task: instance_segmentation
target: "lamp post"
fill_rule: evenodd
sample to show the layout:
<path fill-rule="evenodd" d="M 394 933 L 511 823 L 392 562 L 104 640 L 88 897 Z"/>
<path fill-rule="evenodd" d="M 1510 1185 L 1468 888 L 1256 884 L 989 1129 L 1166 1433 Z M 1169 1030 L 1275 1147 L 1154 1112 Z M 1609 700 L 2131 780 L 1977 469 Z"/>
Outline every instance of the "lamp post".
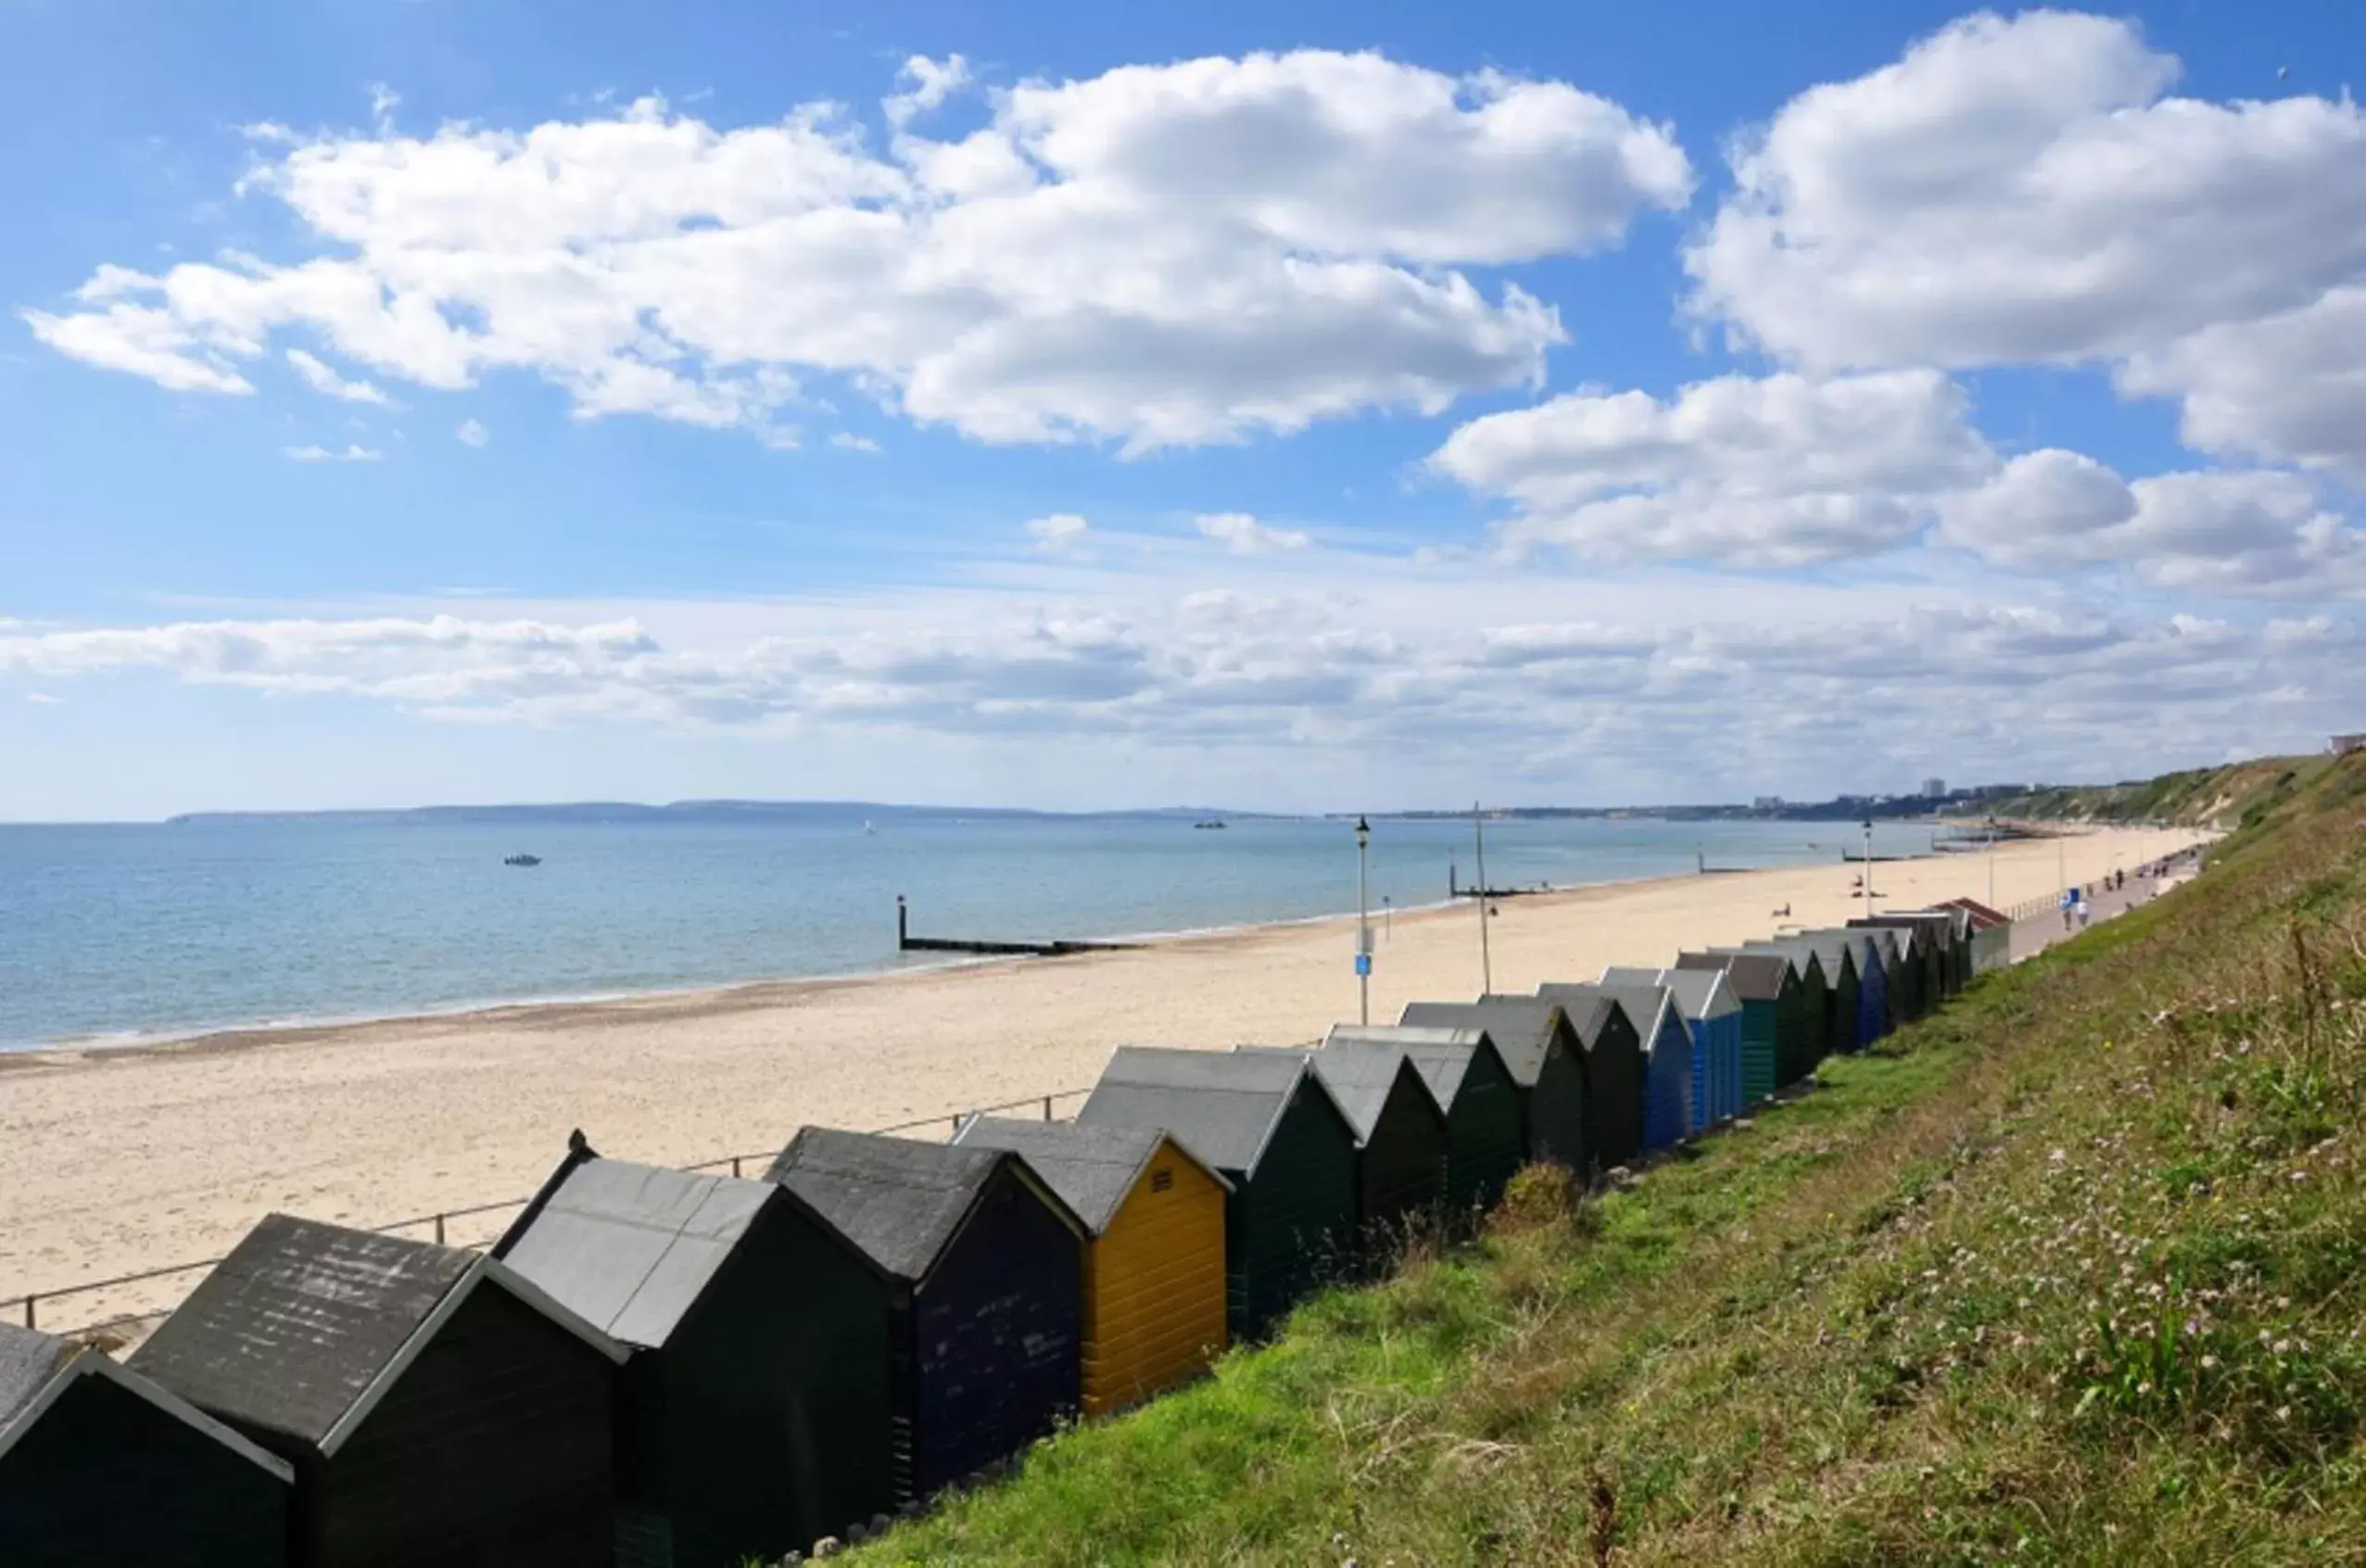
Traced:
<path fill-rule="evenodd" d="M 1995 818 L 1992 816 L 1988 820 L 1987 880 L 1987 901 L 1992 911 L 1995 906 L 1996 893 L 1995 885 L 1996 847 L 1998 829 Z"/>
<path fill-rule="evenodd" d="M 1476 902 L 1479 913 L 1483 975 L 1483 995 L 1492 994 L 1491 964 L 1487 924 L 1489 917 L 1489 891 L 1484 866 L 1484 832 L 1480 803 L 1474 801 L 1474 854 L 1479 885 Z"/>
<path fill-rule="evenodd" d="M 1865 837 L 1865 855 L 1862 883 L 1866 916 L 1869 918 L 1873 913 L 1872 866 L 1873 863 L 1873 823 L 1868 816 L 1861 825 Z"/>
<path fill-rule="evenodd" d="M 1369 1001 L 1369 982 L 1372 960 L 1372 943 L 1368 915 L 1368 850 L 1371 835 L 1368 820 L 1360 815 L 1354 829 L 1359 856 L 1359 923 L 1356 964 L 1360 993 L 1360 1022 L 1367 1027 L 1370 1022 Z"/>

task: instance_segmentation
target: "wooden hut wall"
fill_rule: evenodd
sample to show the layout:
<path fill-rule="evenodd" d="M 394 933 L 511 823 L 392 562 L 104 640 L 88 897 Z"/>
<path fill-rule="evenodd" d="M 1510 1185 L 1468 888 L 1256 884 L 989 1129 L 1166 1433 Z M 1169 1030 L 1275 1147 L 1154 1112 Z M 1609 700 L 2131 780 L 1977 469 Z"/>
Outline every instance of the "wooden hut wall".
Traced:
<path fill-rule="evenodd" d="M 1794 966 L 1786 964 L 1774 1016 L 1772 1079 L 1775 1091 L 1786 1088 L 1813 1070 L 1821 1041 L 1821 1004 L 1819 993 L 1811 993 Z"/>
<path fill-rule="evenodd" d="M 1491 1209 L 1524 1160 L 1524 1143 L 1518 1091 L 1490 1041 L 1472 1046 L 1436 1048 L 1467 1052 L 1467 1061 L 1449 1102 L 1446 1118 L 1448 1156 L 1445 1200 L 1449 1212 L 1463 1217 Z"/>
<path fill-rule="evenodd" d="M 624 1430 L 639 1425 L 660 1440 L 636 1463 L 637 1442 L 619 1443 L 620 1489 L 647 1494 L 650 1511 L 662 1514 L 671 1555 L 645 1558 L 653 1568 L 737 1568 L 750 1558 L 775 1559 L 894 1507 L 892 1367 L 896 1286 L 876 1271 L 820 1220 L 787 1201 L 772 1203 L 662 1351 L 637 1351 L 626 1367 Z M 621 1528 L 618 1568 L 639 1568 L 624 1551 Z"/>
<path fill-rule="evenodd" d="M 1310 1294 L 1351 1257 L 1357 1202 L 1353 1133 L 1326 1095 L 1309 1076 L 1300 1085 L 1275 1129 L 1253 1175 L 1227 1170 L 1235 1189 L 1227 1215 L 1228 1296 L 1232 1334 L 1236 1341 L 1260 1338 L 1304 1296 Z"/>
<path fill-rule="evenodd" d="M 585 1343 L 500 1287 L 474 1290 L 339 1449 L 326 1460 L 304 1448 L 281 1448 L 298 1468 L 298 1562 L 323 1568 L 413 1568 L 422 1562 L 499 1563 L 518 1568 L 605 1568 L 614 1560 L 613 1462 L 614 1366 Z M 269 1448 L 277 1435 L 257 1430 L 248 1435 Z"/>
<path fill-rule="evenodd" d="M 1076 1410 L 1080 1402 L 1082 1263 L 1080 1239 L 1056 1210 L 1023 1182 L 1014 1160 L 991 1178 L 957 1237 L 912 1296 L 902 1355 L 917 1373 L 912 1388 L 910 1472 L 914 1495 L 926 1497 L 1022 1449 Z"/>
<path fill-rule="evenodd" d="M 1083 1410 L 1087 1415 L 1108 1414 L 1200 1374 L 1228 1342 L 1225 1250 L 1226 1192 L 1208 1171 L 1164 1140 L 1105 1232 L 1088 1246 L 1082 1368 Z"/>
<path fill-rule="evenodd" d="M 1599 1162 L 1604 1169 L 1630 1163 L 1642 1152 L 1646 1061 L 1637 1025 L 1624 1009 L 1613 1005 L 1604 1008 L 1591 1040 L 1587 1043 L 1587 1060 L 1592 1075 L 1589 1124 Z"/>
<path fill-rule="evenodd" d="M 291 1481 L 196 1424 L 169 1412 L 108 1375 L 74 1374 L 18 1439 L 0 1454 L 0 1562 L 11 1568 L 134 1568 L 170 1563 L 175 1568 L 284 1568 L 288 1562 Z"/>
<path fill-rule="evenodd" d="M 1529 1157 L 1582 1173 L 1590 1168 L 1592 1144 L 1588 1137 L 1592 1094 L 1588 1060 L 1581 1043 L 1574 1047 L 1564 1039 L 1547 1052 L 1540 1066 L 1537 1084 L 1525 1094 Z"/>
<path fill-rule="evenodd" d="M 1434 1214 L 1444 1198 L 1448 1141 L 1445 1119 L 1409 1059 L 1398 1056 L 1403 1070 L 1395 1075 L 1381 1112 L 1357 1151 L 1359 1245 L 1368 1260 L 1385 1259 L 1424 1213 Z"/>

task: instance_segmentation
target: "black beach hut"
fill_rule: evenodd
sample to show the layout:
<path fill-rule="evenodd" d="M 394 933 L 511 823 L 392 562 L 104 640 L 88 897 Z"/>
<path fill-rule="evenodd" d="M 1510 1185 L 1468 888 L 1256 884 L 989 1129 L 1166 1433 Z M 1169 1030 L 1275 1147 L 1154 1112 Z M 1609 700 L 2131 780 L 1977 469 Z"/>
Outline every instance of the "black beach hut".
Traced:
<path fill-rule="evenodd" d="M 1561 1005 L 1582 1047 L 1588 1070 L 1588 1145 L 1601 1168 L 1608 1169 L 1633 1164 L 1643 1150 L 1643 1113 L 1646 1061 L 1638 1027 L 1623 1006 L 1590 982 L 1554 982 L 1538 987 L 1537 996 Z"/>
<path fill-rule="evenodd" d="M 1290 1053 L 1223 1053 L 1150 1047 L 1120 1047 L 1077 1117 L 1080 1124 L 1167 1131 L 1234 1185 L 1225 1214 L 1228 1313 L 1234 1341 L 1258 1338 L 1352 1254 L 1358 1206 L 1354 1130 L 1345 1113 L 1302 1056 Z"/>
<path fill-rule="evenodd" d="M 891 1332 L 872 1265 L 788 1189 L 763 1182 L 684 1172 L 600 1157 L 577 1133 L 564 1160 L 493 1251 L 496 1257 L 630 1350 L 619 1384 L 616 1462 L 618 1568 L 735 1568 L 751 1558 L 776 1559 L 896 1505 L 891 1471 Z"/>
<path fill-rule="evenodd" d="M 1485 1031 L 1497 1046 L 1521 1092 L 1525 1133 L 1529 1159 L 1557 1163 L 1583 1174 L 1597 1154 L 1589 1135 L 1597 1111 L 1584 1047 L 1560 1004 L 1537 998 L 1488 995 L 1470 1003 L 1413 1003 L 1402 1009 L 1399 1024 Z"/>
<path fill-rule="evenodd" d="M 803 1320 L 882 1312 L 890 1320 L 890 1374 L 894 1387 L 892 1478 L 898 1501 L 917 1500 L 1018 1452 L 1077 1410 L 1080 1398 L 1084 1230 L 1078 1219 L 1020 1157 L 1006 1150 L 954 1145 L 807 1127 L 792 1137 L 767 1174 L 850 1242 L 872 1264 L 871 1279 L 829 1296 L 806 1291 L 787 1305 L 777 1332 L 797 1333 Z"/>
<path fill-rule="evenodd" d="M 0 1323 L 0 1560 L 12 1568 L 103 1568 L 155 1563 L 184 1568 L 283 1568 L 288 1559 L 292 1467 L 94 1347 Z"/>
<path fill-rule="evenodd" d="M 1508 1182 L 1525 1161 L 1525 1145 L 1518 1088 L 1495 1044 L 1484 1031 L 1380 1025 L 1334 1027 L 1324 1043 L 1326 1050 L 1351 1041 L 1377 1041 L 1399 1046 L 1426 1083 L 1446 1117 L 1448 1155 L 1444 1201 L 1449 1213 L 1461 1220 L 1492 1209 Z"/>
<path fill-rule="evenodd" d="M 1322 1049 L 1242 1047 L 1245 1052 L 1287 1050 L 1306 1057 L 1355 1131 L 1360 1255 L 1375 1262 L 1386 1258 L 1424 1211 L 1436 1212 L 1444 1196 L 1449 1139 L 1444 1110 L 1428 1085 L 1399 1044 L 1350 1037 L 1329 1042 Z"/>
<path fill-rule="evenodd" d="M 610 1339 L 497 1260 L 441 1246 L 274 1214 L 259 1223 L 132 1357 L 130 1366 L 294 1464 L 297 1484 L 291 1559 L 301 1568 L 395 1568 L 430 1562 L 484 1568 L 607 1568 L 614 1556 L 612 1456 L 614 1372 L 624 1354 Z"/>

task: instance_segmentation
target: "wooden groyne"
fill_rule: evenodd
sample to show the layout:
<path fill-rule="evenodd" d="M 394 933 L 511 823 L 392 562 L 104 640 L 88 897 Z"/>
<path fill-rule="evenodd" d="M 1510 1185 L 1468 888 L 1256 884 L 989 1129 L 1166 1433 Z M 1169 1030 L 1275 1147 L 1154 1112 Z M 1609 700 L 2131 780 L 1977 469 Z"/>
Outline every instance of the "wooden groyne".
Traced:
<path fill-rule="evenodd" d="M 908 908 L 905 895 L 896 895 L 897 944 L 900 952 L 924 951 L 998 956 L 1062 956 L 1095 952 L 1129 950 L 1139 944 L 1125 942 L 1082 941 L 1056 941 L 1044 942 L 976 940 L 911 936 L 908 929 Z"/>

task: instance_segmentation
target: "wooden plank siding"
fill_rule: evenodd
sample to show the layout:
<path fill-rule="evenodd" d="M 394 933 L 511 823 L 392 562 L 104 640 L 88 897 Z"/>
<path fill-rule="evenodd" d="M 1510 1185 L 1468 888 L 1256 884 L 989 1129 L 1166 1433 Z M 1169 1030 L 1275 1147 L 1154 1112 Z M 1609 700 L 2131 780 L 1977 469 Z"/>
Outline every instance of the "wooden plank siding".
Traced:
<path fill-rule="evenodd" d="M 299 1563 L 324 1568 L 401 1568 L 430 1562 L 460 1568 L 606 1568 L 613 1559 L 612 1415 L 615 1369 L 599 1353 L 503 1289 L 487 1286 L 472 1293 L 333 1458 L 326 1460 L 266 1430 L 250 1432 L 257 1442 L 285 1451 L 310 1485 L 299 1487 Z"/>
<path fill-rule="evenodd" d="M 1170 1143 L 1163 1143 L 1104 1233 L 1085 1251 L 1085 1316 L 1082 1347 L 1083 1410 L 1089 1417 L 1111 1413 L 1203 1373 L 1211 1358 L 1227 1345 L 1224 1189 Z"/>
<path fill-rule="evenodd" d="M 1228 1170 L 1236 1191 L 1228 1210 L 1227 1245 L 1229 1318 L 1234 1341 L 1260 1338 L 1298 1302 L 1342 1269 L 1351 1257 L 1357 1204 L 1354 1142 L 1350 1129 L 1310 1075 L 1284 1114 L 1253 1176 Z"/>

